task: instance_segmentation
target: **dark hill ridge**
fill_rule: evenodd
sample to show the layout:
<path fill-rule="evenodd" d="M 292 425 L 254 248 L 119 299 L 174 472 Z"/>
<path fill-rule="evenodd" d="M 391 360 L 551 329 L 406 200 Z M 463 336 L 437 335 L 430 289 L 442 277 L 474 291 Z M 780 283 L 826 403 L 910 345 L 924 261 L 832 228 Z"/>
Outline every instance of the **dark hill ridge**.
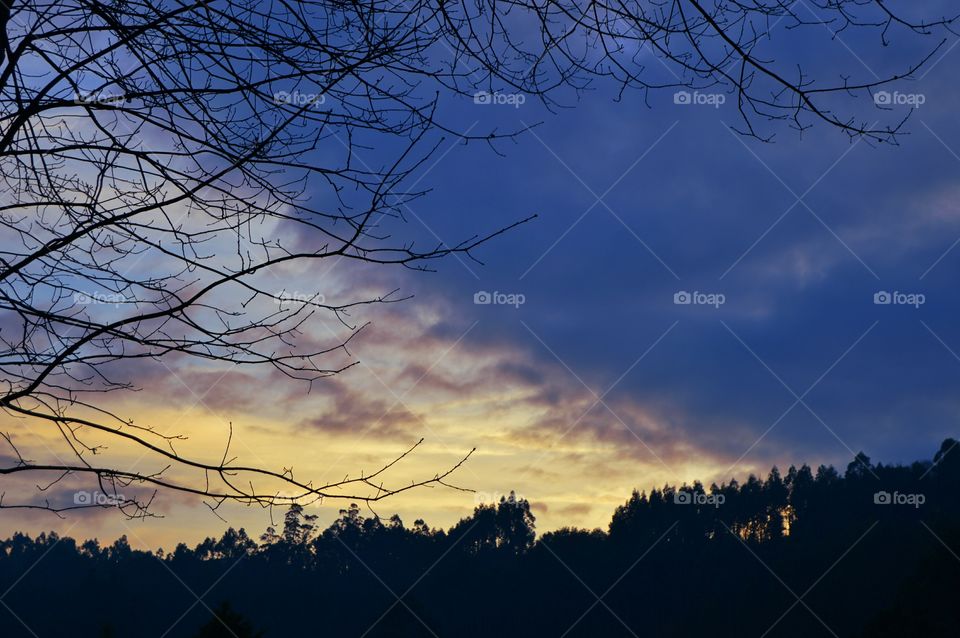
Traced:
<path fill-rule="evenodd" d="M 699 484 L 637 492 L 614 512 L 608 532 L 565 528 L 536 538 L 529 504 L 510 495 L 497 505 L 482 506 L 449 530 L 434 530 L 421 520 L 408 527 L 396 516 L 386 520 L 365 517 L 352 505 L 325 531 L 297 506 L 288 511 L 281 529 L 269 529 L 257 541 L 234 529 L 191 548 L 181 543 L 171 554 L 133 551 L 123 537 L 108 547 L 43 533 L 35 539 L 20 534 L 0 543 L 0 634 L 4 637 L 131 637 L 266 636 L 492 636 L 829 636 L 861 638 L 959 636 L 957 596 L 960 592 L 960 452 L 948 438 L 932 460 L 905 466 L 875 465 L 859 454 L 842 474 L 831 467 L 774 469 L 766 477 L 705 488 Z"/>

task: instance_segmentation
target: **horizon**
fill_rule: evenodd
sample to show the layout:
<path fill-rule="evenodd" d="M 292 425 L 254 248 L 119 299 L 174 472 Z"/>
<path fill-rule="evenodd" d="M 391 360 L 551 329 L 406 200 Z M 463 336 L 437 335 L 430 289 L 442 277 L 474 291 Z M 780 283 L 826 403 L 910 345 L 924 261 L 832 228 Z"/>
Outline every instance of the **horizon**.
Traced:
<path fill-rule="evenodd" d="M 722 489 L 736 485 L 741 486 L 753 477 L 765 482 L 775 470 L 785 479 L 789 470 L 807 468 L 817 477 L 821 468 L 836 471 L 842 478 L 844 470 L 858 462 L 859 454 L 840 466 L 829 464 L 794 463 L 782 468 L 774 464 L 766 472 L 750 473 L 740 478 L 734 477 L 723 481 L 694 479 L 686 481 L 645 486 L 637 485 L 606 512 L 606 518 L 596 525 L 579 525 L 562 522 L 550 528 L 544 528 L 538 521 L 534 529 L 536 537 L 562 530 L 573 529 L 588 531 L 600 531 L 606 534 L 617 509 L 629 503 L 634 495 L 646 497 L 655 492 L 679 492 L 699 486 L 709 495 L 714 487 Z M 528 502 L 536 521 L 542 520 L 542 513 L 537 502 L 514 490 L 501 493 L 469 493 L 473 505 L 464 508 L 462 514 L 451 511 L 453 518 L 439 524 L 420 514 L 414 508 L 407 511 L 384 511 L 380 508 L 361 507 L 361 515 L 385 521 L 397 515 L 408 529 L 413 521 L 421 519 L 433 530 L 449 530 L 475 513 L 477 508 L 495 506 L 504 499 Z M 144 551 L 164 550 L 170 553 L 172 545 L 165 547 L 146 543 L 141 529 L 132 526 L 142 521 L 125 521 L 117 527 L 118 535 L 114 537 L 80 536 L 69 534 L 77 525 L 62 520 L 60 525 L 33 532 L 23 529 L 13 531 L 35 538 L 39 535 L 55 532 L 66 538 L 73 538 L 78 541 L 97 540 L 104 547 L 123 536 L 132 549 Z M 321 506 L 310 504 L 302 509 L 305 515 L 316 516 L 317 528 L 326 528 L 337 520 L 347 508 L 358 504 L 338 500 L 339 505 Z M 260 529 L 231 524 L 229 520 L 221 523 L 221 529 L 208 529 L 204 536 L 175 538 L 175 544 L 186 543 L 190 548 L 210 538 L 216 539 L 229 529 L 245 530 L 255 538 L 259 536 Z M 872 467 L 898 468 L 905 469 L 918 464 L 931 470 L 938 465 L 933 453 L 927 458 L 919 458 L 907 463 L 890 463 L 867 457 Z M 286 510 L 279 509 L 263 521 L 262 530 L 278 526 Z M 937 452 L 946 449 L 948 453 L 957 444 L 957 439 L 949 438 L 943 441 Z M 108 496 L 94 490 L 80 492 L 96 502 L 98 494 L 108 501 Z M 9 539 L 13 533 L 4 533 L 0 524 L 0 540 Z M 147 526 L 158 519 L 145 519 Z"/>

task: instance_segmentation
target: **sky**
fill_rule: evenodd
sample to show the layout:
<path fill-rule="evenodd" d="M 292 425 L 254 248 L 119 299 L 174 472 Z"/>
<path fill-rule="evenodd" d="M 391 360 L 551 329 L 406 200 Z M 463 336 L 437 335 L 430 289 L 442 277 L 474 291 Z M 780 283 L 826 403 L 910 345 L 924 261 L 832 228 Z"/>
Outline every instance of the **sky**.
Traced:
<path fill-rule="evenodd" d="M 233 454 L 245 462 L 296 468 L 298 475 L 322 479 L 376 469 L 423 437 L 423 446 L 390 474 L 396 484 L 442 471 L 476 448 L 453 482 L 476 492 L 423 488 L 377 504 L 375 512 L 445 527 L 511 490 L 530 500 L 540 532 L 564 526 L 606 527 L 614 508 L 636 490 L 699 480 L 721 482 L 803 463 L 845 466 L 859 450 L 885 464 L 931 458 L 943 439 L 958 435 L 960 345 L 955 274 L 960 263 L 960 96 L 955 83 L 960 56 L 951 41 L 916 78 L 891 85 L 892 111 L 863 108 L 878 118 L 898 118 L 915 106 L 897 146 L 853 139 L 822 123 L 800 133 L 781 123 L 766 123 L 772 143 L 742 136 L 732 96 L 708 90 L 688 101 L 669 92 L 623 95 L 602 83 L 561 110 L 506 94 L 488 103 L 453 98 L 441 104 L 444 116 L 470 130 L 532 128 L 495 148 L 445 139 L 408 187 L 432 189 L 404 210 L 409 238 L 450 244 L 536 214 L 537 218 L 480 247 L 472 260 L 460 255 L 433 263 L 434 273 L 327 263 L 272 274 L 284 289 L 318 290 L 330 302 L 356 290 L 399 291 L 408 301 L 358 310 L 355 325 L 369 322 L 344 356 L 358 365 L 310 387 L 271 374 L 176 360 L 132 373 L 145 391 L 114 399 L 117 408 L 190 436 L 181 449 L 219 459 L 230 423 L 234 427 Z M 0 517 L 0 533 L 53 529 L 79 537 L 128 535 L 135 546 L 171 548 L 179 540 L 194 542 L 234 525 L 259 535 L 272 517 L 260 508 L 227 507 L 216 516 L 196 499 L 161 494 L 156 507 L 162 519 L 123 522 L 110 511 L 72 514 L 63 521 L 40 512 Z M 902 62 L 904 52 L 893 47 L 866 55 L 853 35 L 829 55 L 811 49 L 811 64 L 868 77 L 885 75 Z M 346 502 L 331 500 L 308 507 L 326 524 Z M 344 327 L 318 320 L 308 334 L 324 340 Z M 378 149 L 369 149 L 368 162 L 382 162 Z"/>

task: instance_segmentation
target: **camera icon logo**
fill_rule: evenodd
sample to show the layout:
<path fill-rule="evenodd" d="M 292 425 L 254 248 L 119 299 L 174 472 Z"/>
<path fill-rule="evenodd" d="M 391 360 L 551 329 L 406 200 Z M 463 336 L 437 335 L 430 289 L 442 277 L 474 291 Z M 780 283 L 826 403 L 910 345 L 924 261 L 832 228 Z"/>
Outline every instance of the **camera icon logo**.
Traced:
<path fill-rule="evenodd" d="M 481 91 L 474 94 L 473 98 L 474 104 L 492 104 L 492 94 L 485 91 Z"/>
<path fill-rule="evenodd" d="M 891 493 L 884 491 L 879 491 L 874 494 L 874 504 L 881 505 L 886 505 L 891 504 Z"/>
<path fill-rule="evenodd" d="M 674 304 L 681 305 L 687 305 L 691 304 L 692 300 L 690 293 L 686 291 L 677 291 L 673 296 L 673 300 Z"/>
<path fill-rule="evenodd" d="M 692 493 L 685 491 L 678 491 L 674 493 L 674 503 L 680 505 L 688 505 L 692 503 Z"/>
<path fill-rule="evenodd" d="M 479 305 L 488 305 L 492 303 L 492 297 L 490 293 L 486 291 L 478 291 L 473 295 L 474 304 Z"/>
<path fill-rule="evenodd" d="M 73 499 L 74 505 L 89 505 L 93 504 L 93 500 L 92 495 L 89 491 L 82 491 L 75 492 Z"/>
<path fill-rule="evenodd" d="M 678 91 L 674 93 L 673 98 L 674 104 L 683 105 L 687 105 L 692 103 L 692 96 L 690 92 L 686 91 Z"/>
<path fill-rule="evenodd" d="M 892 297 L 890 293 L 886 291 L 879 291 L 873 294 L 873 300 L 874 304 L 881 305 L 888 305 L 892 303 Z"/>
<path fill-rule="evenodd" d="M 892 96 L 890 92 L 884 91 L 878 91 L 874 96 L 875 104 L 880 105 L 890 105 L 892 102 Z"/>

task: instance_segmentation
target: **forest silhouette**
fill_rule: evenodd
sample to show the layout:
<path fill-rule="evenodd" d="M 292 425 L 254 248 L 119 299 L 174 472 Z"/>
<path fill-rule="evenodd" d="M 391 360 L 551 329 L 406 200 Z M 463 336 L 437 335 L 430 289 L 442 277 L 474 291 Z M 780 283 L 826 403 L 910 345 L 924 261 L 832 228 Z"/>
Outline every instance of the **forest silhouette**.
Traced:
<path fill-rule="evenodd" d="M 529 502 L 512 494 L 496 504 L 482 504 L 449 530 L 433 529 L 423 519 L 406 526 L 397 515 L 385 520 L 350 506 L 325 530 L 300 505 L 289 508 L 281 524 L 256 538 L 233 528 L 192 548 L 180 543 L 173 552 L 133 550 L 124 536 L 109 546 L 45 533 L 33 538 L 19 533 L 0 544 L 1 635 L 12 638 L 21 636 L 241 638 L 297 635 L 320 636 L 846 636 L 863 638 L 958 635 L 960 579 L 960 456 L 954 439 L 946 439 L 932 460 L 893 466 L 875 464 L 859 453 L 841 474 L 832 467 L 791 467 L 784 475 L 774 467 L 767 477 L 706 487 L 699 483 L 635 493 L 615 511 L 607 531 L 566 528 L 537 536 Z"/>

